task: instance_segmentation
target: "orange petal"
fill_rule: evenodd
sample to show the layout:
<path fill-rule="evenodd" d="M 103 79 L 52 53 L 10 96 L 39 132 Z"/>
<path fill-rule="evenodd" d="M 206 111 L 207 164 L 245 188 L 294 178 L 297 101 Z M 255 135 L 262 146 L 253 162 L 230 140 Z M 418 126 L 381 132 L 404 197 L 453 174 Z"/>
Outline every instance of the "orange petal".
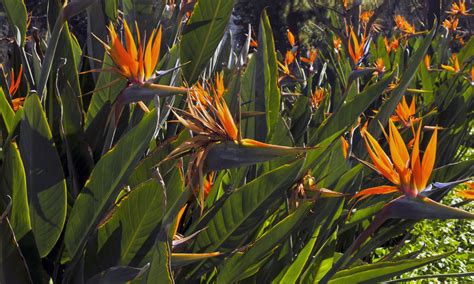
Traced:
<path fill-rule="evenodd" d="M 351 27 L 351 32 L 350 30 L 352 40 L 354 44 L 354 50 L 357 51 L 360 49 L 360 48 L 357 36 L 356 35 L 354 32 L 353 27 Z"/>
<path fill-rule="evenodd" d="M 287 51 L 285 57 L 285 64 L 287 65 L 291 65 L 289 64 L 293 63 L 294 59 L 295 59 L 294 55 L 291 51 Z"/>
<path fill-rule="evenodd" d="M 221 72 L 217 74 L 215 81 L 217 96 L 220 99 L 223 95 L 225 91 L 225 88 L 223 76 L 224 75 L 223 72 Z"/>
<path fill-rule="evenodd" d="M 399 191 L 397 187 L 396 186 L 392 186 L 385 185 L 381 186 L 378 186 L 365 189 L 360 191 L 350 199 L 356 199 L 364 196 L 377 195 L 381 195 L 388 194 Z"/>
<path fill-rule="evenodd" d="M 425 188 L 428 181 L 431 175 L 435 162 L 436 157 L 437 139 L 437 128 L 435 128 L 429 143 L 427 147 L 423 156 L 422 165 L 422 178 L 423 176 L 421 183 L 422 188 Z"/>
<path fill-rule="evenodd" d="M 389 141 L 390 151 L 393 162 L 395 166 L 399 172 L 403 172 L 407 168 L 407 164 L 410 158 L 405 143 L 402 138 L 398 130 L 392 121 L 389 121 Z"/>
<path fill-rule="evenodd" d="M 427 70 L 430 70 L 431 62 L 431 60 L 430 55 L 426 54 L 424 58 L 424 64 Z"/>
<path fill-rule="evenodd" d="M 162 27 L 160 26 L 157 33 L 155 38 L 153 42 L 152 53 L 152 68 L 155 69 L 158 62 L 159 57 L 160 53 L 161 44 L 162 32 Z"/>
<path fill-rule="evenodd" d="M 474 190 L 461 190 L 463 191 L 458 191 L 457 194 L 459 196 L 469 200 L 473 200 L 474 198 Z"/>
<path fill-rule="evenodd" d="M 185 204 L 179 211 L 175 220 L 174 228 L 173 237 L 177 234 L 177 231 L 179 227 L 179 225 L 186 209 L 187 208 L 187 204 Z"/>
<path fill-rule="evenodd" d="M 125 36 L 125 40 L 128 53 L 130 54 L 133 59 L 134 60 L 138 59 L 137 58 L 138 53 L 136 44 L 128 24 L 126 20 L 123 21 Z"/>
<path fill-rule="evenodd" d="M 18 89 L 20 84 L 23 72 L 23 68 L 21 64 L 17 77 L 15 79 L 15 75 L 13 70 L 12 68 L 11 77 L 11 81 L 9 91 L 11 96 L 14 96 Z"/>
<path fill-rule="evenodd" d="M 287 34 L 288 40 L 291 46 L 294 46 L 295 44 L 295 37 L 291 31 L 289 30 L 287 30 Z"/>
<path fill-rule="evenodd" d="M 145 80 L 147 80 L 152 76 L 154 71 L 154 67 L 152 57 L 153 59 L 152 52 L 153 41 L 155 34 L 155 30 L 153 30 L 151 34 L 145 49 L 144 59 L 145 73 Z"/>
<path fill-rule="evenodd" d="M 342 136 L 339 138 L 341 139 L 343 155 L 343 156 L 346 160 L 348 155 L 349 144 L 346 139 Z"/>
<path fill-rule="evenodd" d="M 238 131 L 232 116 L 223 98 L 221 100 L 217 101 L 216 105 L 218 113 L 218 117 L 224 128 L 226 132 L 229 137 L 230 138 L 235 141 L 238 137 Z"/>
<path fill-rule="evenodd" d="M 415 104 L 416 102 L 415 97 L 412 97 L 412 99 L 409 110 L 410 111 L 410 115 L 413 115 L 411 116 L 415 115 L 416 111 L 416 104 Z"/>
<path fill-rule="evenodd" d="M 19 98 L 16 98 L 12 100 L 13 108 L 14 111 L 16 112 L 23 104 L 25 100 L 25 98 L 23 97 Z"/>
<path fill-rule="evenodd" d="M 452 66 L 446 65 L 441 64 L 441 68 L 448 71 L 455 72 L 456 72 L 454 68 Z"/>
<path fill-rule="evenodd" d="M 370 134 L 370 133 L 365 131 L 364 138 L 369 155 L 373 161 L 374 165 L 381 174 L 393 183 L 399 185 L 400 181 L 398 173 L 393 169 L 393 165 L 389 158 L 383 150 L 379 144 Z"/>
<path fill-rule="evenodd" d="M 422 169 L 420 159 L 419 147 L 420 139 L 420 135 L 422 126 L 421 121 L 415 136 L 415 140 L 414 140 L 412 153 L 411 160 L 411 165 L 413 176 L 413 180 L 414 186 L 418 189 L 416 190 L 420 190 L 424 189 L 423 182 L 422 173 Z"/>

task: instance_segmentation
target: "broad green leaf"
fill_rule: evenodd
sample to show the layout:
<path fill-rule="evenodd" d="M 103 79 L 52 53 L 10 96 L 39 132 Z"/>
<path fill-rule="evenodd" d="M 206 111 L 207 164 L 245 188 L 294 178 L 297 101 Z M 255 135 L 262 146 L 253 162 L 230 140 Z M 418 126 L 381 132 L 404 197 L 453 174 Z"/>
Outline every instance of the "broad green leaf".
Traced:
<path fill-rule="evenodd" d="M 328 241 L 320 247 L 320 242 L 325 241 L 324 237 L 328 232 L 332 231 L 332 226 L 341 217 L 342 205 L 340 201 L 338 202 L 326 202 L 323 204 L 319 203 L 317 213 L 307 222 L 314 222 L 314 232 L 312 237 L 298 255 L 294 262 L 289 266 L 287 270 L 283 272 L 277 280 L 283 283 L 293 283 L 301 277 L 306 281 L 309 278 L 321 279 L 330 268 L 333 262 L 333 254 L 334 248 L 331 247 L 335 245 L 336 233 L 331 237 L 332 241 Z M 347 187 L 353 186 L 353 181 L 358 175 L 363 166 L 358 165 L 347 171 L 338 178 L 337 183 L 334 187 L 335 192 L 347 192 Z M 314 259 L 312 256 L 313 250 L 319 248 Z M 304 270 L 307 265 L 310 267 Z"/>
<path fill-rule="evenodd" d="M 315 150 L 308 152 L 304 167 L 303 168 L 303 172 L 307 172 L 308 170 L 312 170 L 321 160 L 325 155 L 330 154 L 327 150 L 336 140 L 337 138 L 338 140 L 344 131 L 343 129 L 336 132 L 329 137 L 320 142 L 316 144 L 317 138 L 315 134 L 312 139 L 310 139 L 309 145 L 314 145 L 316 143 Z"/>
<path fill-rule="evenodd" d="M 12 206 L 10 215 L 11 221 L 11 225 L 15 233 L 16 240 L 20 240 L 27 232 L 31 230 L 31 224 L 29 210 L 27 191 L 26 176 L 18 147 L 16 143 L 10 142 L 4 148 L 5 153 L 2 171 L 1 182 L 2 187 L 0 192 L 3 196 L 10 195 L 12 199 Z"/>
<path fill-rule="evenodd" d="M 313 259 L 301 277 L 301 283 L 318 283 L 323 277 L 331 268 L 337 257 L 335 251 L 337 239 L 337 229 L 323 244 L 320 248 L 315 254 Z"/>
<path fill-rule="evenodd" d="M 28 198 L 29 203 L 31 224 L 36 243 L 40 254 L 43 257 L 47 255 L 55 245 L 61 234 L 64 224 L 66 216 L 66 184 L 62 168 L 61 162 L 52 139 L 52 135 L 40 102 L 38 96 L 33 94 L 26 99 L 24 105 L 24 118 L 20 126 L 19 147 L 26 175 Z"/>
<path fill-rule="evenodd" d="M 13 127 L 14 118 L 15 114 L 7 99 L 5 94 L 2 88 L 0 88 L 0 115 L 7 132 L 8 133 L 10 133 Z"/>
<path fill-rule="evenodd" d="M 260 22 L 258 41 L 258 49 L 256 57 L 256 67 L 255 80 L 256 84 L 255 103 L 255 111 L 261 111 L 266 113 L 266 121 L 256 118 L 256 140 L 263 141 L 268 141 L 267 139 L 271 137 L 273 132 L 277 126 L 280 115 L 280 90 L 278 86 L 278 68 L 272 31 L 266 10 L 264 10 L 261 17 Z"/>
<path fill-rule="evenodd" d="M 153 177 L 154 168 L 163 160 L 167 157 L 167 155 L 183 142 L 190 137 L 188 131 L 182 131 L 176 139 L 170 142 L 170 144 L 164 144 L 157 147 L 150 152 L 146 157 L 142 159 L 134 170 L 129 179 L 128 184 L 132 187 L 134 187 L 141 183 L 142 183 Z M 171 162 L 174 169 L 170 169 L 167 165 L 160 165 L 160 170 L 165 173 L 171 170 L 173 174 L 177 172 L 174 162 Z M 167 189 L 169 186 L 166 173 L 164 177 L 166 183 Z M 182 187 L 173 183 L 172 185 L 174 189 Z M 174 190 L 170 193 L 172 194 L 183 190 Z M 169 199 L 169 195 L 167 193 L 167 199 Z"/>
<path fill-rule="evenodd" d="M 110 21 L 114 22 L 117 20 L 118 16 L 118 0 L 105 0 L 104 7 L 105 13 Z"/>
<path fill-rule="evenodd" d="M 474 276 L 474 272 L 466 272 L 464 273 L 454 273 L 436 274 L 422 275 L 411 277 L 406 278 L 402 278 L 390 281 L 386 281 L 385 283 L 412 283 L 410 282 L 414 280 L 431 279 L 435 279 L 438 281 L 447 281 L 448 277 L 450 279 L 461 279 L 466 277 L 466 281 L 467 280 L 471 278 L 467 278 L 467 277 Z"/>
<path fill-rule="evenodd" d="M 419 71 L 419 73 L 421 81 L 421 85 L 423 90 L 431 91 L 432 92 L 423 94 L 423 97 L 425 101 L 425 104 L 429 104 L 432 103 L 433 99 L 434 83 L 434 74 L 429 71 L 425 65 L 426 64 L 421 64 Z"/>
<path fill-rule="evenodd" d="M 174 283 L 174 279 L 172 278 L 170 254 L 171 254 L 170 247 L 167 241 L 164 239 L 157 238 L 155 244 L 151 250 L 152 256 L 151 266 L 147 274 L 146 279 L 146 283 L 150 284 L 161 283 L 165 284 L 170 283 L 168 284 Z"/>
<path fill-rule="evenodd" d="M 223 264 L 217 277 L 217 282 L 222 283 L 231 283 L 240 279 L 240 276 L 244 273 L 247 268 L 251 267 L 253 263 L 258 261 L 273 250 L 282 243 L 297 225 L 299 224 L 309 211 L 313 204 L 309 202 L 303 204 L 295 211 L 278 223 L 259 238 L 255 242 L 243 255 L 234 255 Z"/>
<path fill-rule="evenodd" d="M 423 266 L 453 254 L 451 252 L 421 259 L 416 259 L 391 262 L 389 261 L 363 265 L 338 272 L 333 276 L 329 282 L 330 284 L 354 282 L 355 283 L 374 283 L 389 279 L 395 276 L 400 275 L 407 271 Z"/>
<path fill-rule="evenodd" d="M 79 254 L 89 237 L 89 234 L 93 232 L 106 211 L 115 199 L 124 183 L 137 163 L 139 159 L 146 149 L 155 130 L 156 118 L 156 111 L 153 111 L 146 115 L 138 125 L 124 135 L 113 148 L 100 159 L 93 170 L 89 179 L 76 200 L 70 214 L 70 218 L 66 227 L 65 240 L 66 247 L 68 251 L 73 257 Z"/>
<path fill-rule="evenodd" d="M 126 80 L 122 79 L 120 75 L 114 72 L 101 72 L 98 78 L 96 85 L 85 119 L 85 128 L 89 127 L 97 115 L 106 104 L 107 102 L 111 104 L 114 102 L 120 92 L 125 86 Z M 106 53 L 104 56 L 104 62 L 102 68 L 106 69 L 111 67 L 109 66 L 113 63 L 110 57 Z"/>
<path fill-rule="evenodd" d="M 242 75 L 240 90 L 241 99 L 242 103 L 241 110 L 244 111 L 255 111 L 255 97 L 256 79 L 256 56 L 249 54 L 250 58 L 247 66 L 245 70 Z M 248 138 L 255 139 L 255 123 L 256 117 L 251 117 L 240 121 L 242 136 Z"/>
<path fill-rule="evenodd" d="M 20 284 L 27 283 L 33 283 L 30 277 L 30 273 L 16 241 L 15 237 L 7 217 L 5 219 L 0 222 L 0 283 L 16 283 Z"/>
<path fill-rule="evenodd" d="M 196 2 L 193 12 L 184 29 L 181 41 L 180 52 L 180 58 L 181 64 L 184 64 L 183 69 L 184 76 L 190 85 L 196 81 L 216 49 L 223 35 L 231 14 L 234 2 L 233 0 L 201 0 Z"/>
<path fill-rule="evenodd" d="M 359 208 L 353 213 L 350 215 L 350 219 L 348 220 L 343 228 L 341 228 L 341 232 L 349 229 L 363 221 L 368 219 L 373 216 L 377 214 L 386 203 L 385 201 L 381 202 L 378 202 L 367 207 L 359 209 Z"/>
<path fill-rule="evenodd" d="M 299 172 L 303 162 L 301 159 L 290 164 L 285 165 L 261 176 L 246 184 L 232 193 L 218 208 L 209 212 L 211 217 L 204 215 L 201 221 L 195 230 L 207 228 L 198 234 L 191 248 L 193 252 L 209 252 L 218 251 L 224 253 L 228 252 L 238 247 L 243 244 L 265 219 L 268 213 L 265 213 L 271 204 L 277 200 L 276 197 L 293 184 L 294 180 Z"/>
<path fill-rule="evenodd" d="M 153 179 L 140 185 L 129 194 L 120 204 L 111 218 L 106 224 L 99 229 L 98 233 L 99 251 L 102 246 L 107 243 L 108 248 L 120 252 L 117 259 L 111 260 L 118 265 L 134 266 L 141 265 L 154 243 L 149 241 L 149 239 L 155 240 L 161 219 L 164 214 L 165 196 L 164 190 L 156 180 Z M 106 251 L 100 257 L 107 258 L 115 254 Z M 116 231 L 120 231 L 120 238 L 116 238 Z M 147 262 L 151 260 L 146 258 Z"/>
<path fill-rule="evenodd" d="M 69 176 L 71 183 L 69 190 L 75 197 L 84 184 L 88 177 L 93 166 L 93 161 L 84 137 L 83 130 L 83 126 L 81 90 L 78 71 L 78 61 L 81 60 L 82 50 L 74 35 L 69 30 L 67 24 L 63 29 L 60 36 L 61 45 L 57 48 L 57 57 L 52 68 L 58 71 L 51 76 L 56 88 L 52 92 L 56 95 L 53 103 L 57 103 L 60 113 L 59 131 L 66 150 L 68 165 Z M 54 11 L 49 11 L 50 18 L 54 16 Z M 60 3 L 56 3 L 56 10 L 60 9 Z"/>
<path fill-rule="evenodd" d="M 3 7 L 7 14 L 9 22 L 10 22 L 13 28 L 14 36 L 19 46 L 24 46 L 25 40 L 27 29 L 27 20 L 28 16 L 27 11 L 24 0 L 2 0 Z"/>
<path fill-rule="evenodd" d="M 299 253 L 294 262 L 287 266 L 287 270 L 283 271 L 281 277 L 278 278 L 278 282 L 282 283 L 295 283 L 302 273 L 306 264 L 309 260 L 321 228 L 321 225 L 316 227 L 316 228 L 310 238 L 307 242 L 304 247 Z"/>
<path fill-rule="evenodd" d="M 464 45 L 457 55 L 457 57 L 460 63 L 466 63 L 466 60 L 469 60 L 473 55 L 474 57 L 474 38 L 471 37 L 468 42 Z"/>

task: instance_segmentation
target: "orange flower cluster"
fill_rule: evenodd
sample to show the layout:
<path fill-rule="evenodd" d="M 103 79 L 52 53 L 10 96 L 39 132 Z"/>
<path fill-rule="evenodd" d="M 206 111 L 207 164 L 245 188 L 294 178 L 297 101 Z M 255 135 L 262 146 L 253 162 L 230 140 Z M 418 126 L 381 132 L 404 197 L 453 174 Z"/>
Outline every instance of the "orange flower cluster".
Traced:
<path fill-rule="evenodd" d="M 367 24 L 372 16 L 374 15 L 374 11 L 372 10 L 369 10 L 362 12 L 360 16 L 360 22 L 361 22 L 363 26 L 367 25 Z"/>
<path fill-rule="evenodd" d="M 300 60 L 303 62 L 308 64 L 313 65 L 317 57 L 317 51 L 316 49 L 312 49 L 308 52 L 309 54 L 309 56 L 307 57 L 300 57 Z"/>
<path fill-rule="evenodd" d="M 325 91 L 323 88 L 317 87 L 310 99 L 311 105 L 314 109 L 318 108 L 323 101 L 325 97 Z"/>
<path fill-rule="evenodd" d="M 451 65 L 446 65 L 442 64 L 441 67 L 443 69 L 452 72 L 457 73 L 461 70 L 459 62 L 456 54 L 452 54 L 451 58 L 450 59 Z"/>
<path fill-rule="evenodd" d="M 15 96 L 18 90 L 20 85 L 23 72 L 23 67 L 21 66 L 19 71 L 16 77 L 13 69 L 11 71 L 11 79 L 9 87 L 9 93 L 12 99 L 12 105 L 13 109 L 15 112 L 23 105 L 25 98 L 26 97 L 19 97 L 15 98 Z"/>
<path fill-rule="evenodd" d="M 161 28 L 157 31 L 153 30 L 149 38 L 148 43 L 144 42 L 142 44 L 139 30 L 136 24 L 137 43 L 134 39 L 128 24 L 124 19 L 125 44 L 126 48 L 123 45 L 112 23 L 108 27 L 110 39 L 110 45 L 102 42 L 107 53 L 109 54 L 115 65 L 114 70 L 133 83 L 143 83 L 152 78 L 159 59 L 162 33 Z"/>
<path fill-rule="evenodd" d="M 454 2 L 451 7 L 451 8 L 447 13 L 452 15 L 455 16 L 467 16 L 471 15 L 468 13 L 469 11 L 466 7 L 465 0 L 459 0 L 459 2 Z"/>
<path fill-rule="evenodd" d="M 383 185 L 365 189 L 356 194 L 353 198 L 359 198 L 359 200 L 375 194 L 387 194 L 399 191 L 405 195 L 411 197 L 415 197 L 426 188 L 428 182 L 435 164 L 437 137 L 437 127 L 434 131 L 422 158 L 419 146 L 422 126 L 420 124 L 415 135 L 414 145 L 410 155 L 404 141 L 394 123 L 390 119 L 389 124 L 389 135 L 385 137 L 388 141 L 390 153 L 390 157 L 387 155 L 378 142 L 368 131 L 364 130 L 362 134 L 364 138 L 368 152 L 373 164 L 366 164 L 390 181 L 394 185 Z"/>
<path fill-rule="evenodd" d="M 335 36 L 333 36 L 333 45 L 336 52 L 339 53 L 342 47 L 342 41 L 339 37 Z"/>
<path fill-rule="evenodd" d="M 202 122 L 201 126 L 188 120 L 182 118 L 178 116 L 179 121 L 188 128 L 196 133 L 211 133 L 225 139 L 236 141 L 238 140 L 238 129 L 223 97 L 225 90 L 223 79 L 223 74 L 216 75 L 215 86 L 209 85 L 210 89 L 212 90 L 213 96 L 208 93 L 200 83 L 194 86 L 189 93 L 191 103 L 189 106 L 189 113 L 192 117 L 197 118 Z"/>
<path fill-rule="evenodd" d="M 385 72 L 385 67 L 384 62 L 382 58 L 377 58 L 374 64 L 375 71 L 375 75 L 379 75 L 379 76 Z"/>
<path fill-rule="evenodd" d="M 397 27 L 400 31 L 408 35 L 412 35 L 416 33 L 415 26 L 409 23 L 408 22 L 404 17 L 400 15 L 396 15 L 394 20 Z"/>
<path fill-rule="evenodd" d="M 386 50 L 389 54 L 393 51 L 395 53 L 398 48 L 399 44 L 399 40 L 395 37 L 391 40 L 389 41 L 385 36 L 384 38 L 384 42 Z"/>
<path fill-rule="evenodd" d="M 415 118 L 416 111 L 415 98 L 412 99 L 410 106 L 408 104 L 404 95 L 402 99 L 402 100 L 397 106 L 395 110 L 395 114 L 391 116 L 391 120 L 395 122 L 401 122 L 404 127 L 408 127 L 412 126 L 413 123 L 419 120 L 420 119 Z"/>
<path fill-rule="evenodd" d="M 442 24 L 448 31 L 452 31 L 453 32 L 457 30 L 459 22 L 459 18 L 453 17 L 449 17 L 449 18 L 444 20 Z"/>
<path fill-rule="evenodd" d="M 350 30 L 350 36 L 348 40 L 348 52 L 353 62 L 356 66 L 360 64 L 360 62 L 364 55 L 364 49 L 366 42 L 367 39 L 365 34 L 362 35 L 360 40 L 359 40 L 354 31 L 353 27 L 351 25 Z"/>

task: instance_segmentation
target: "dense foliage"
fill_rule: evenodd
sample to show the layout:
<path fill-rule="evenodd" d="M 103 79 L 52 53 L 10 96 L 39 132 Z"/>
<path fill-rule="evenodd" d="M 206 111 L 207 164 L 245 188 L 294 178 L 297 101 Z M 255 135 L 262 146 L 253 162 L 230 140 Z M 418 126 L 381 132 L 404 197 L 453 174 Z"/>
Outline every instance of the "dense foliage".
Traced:
<path fill-rule="evenodd" d="M 449 263 L 453 253 L 461 252 L 469 259 L 471 242 L 473 185 L 470 180 L 474 167 L 474 161 L 467 155 L 472 147 L 474 65 L 474 41 L 462 25 L 471 14 L 464 0 L 454 1 L 439 23 L 416 25 L 398 14 L 394 18 L 393 29 L 386 31 L 378 18 L 386 3 L 372 11 L 363 11 L 358 4 L 343 0 L 338 7 L 329 7 L 316 27 L 320 36 L 318 49 L 300 43 L 297 31 L 287 31 L 286 50 L 276 51 L 270 19 L 263 10 L 258 27 L 249 27 L 243 43 L 229 25 L 234 3 L 226 0 L 170 1 L 106 0 L 48 1 L 48 32 L 44 37 L 29 27 L 29 18 L 23 0 L 2 0 L 12 30 L 11 59 L 3 64 L 0 79 L 0 231 L 0 283 L 110 283 L 237 282 L 326 283 L 371 282 L 412 277 L 410 271 L 431 264 Z M 85 46 L 80 46 L 67 21 L 81 13 L 87 14 L 89 32 Z M 450 265 L 454 270 L 431 270 L 441 274 L 418 277 L 470 279 L 469 268 Z M 449 241 L 438 230 L 458 231 L 460 238 L 433 255 L 424 252 Z M 456 220 L 440 228 L 432 220 Z M 423 235 L 429 237 L 422 246 L 416 237 Z"/>

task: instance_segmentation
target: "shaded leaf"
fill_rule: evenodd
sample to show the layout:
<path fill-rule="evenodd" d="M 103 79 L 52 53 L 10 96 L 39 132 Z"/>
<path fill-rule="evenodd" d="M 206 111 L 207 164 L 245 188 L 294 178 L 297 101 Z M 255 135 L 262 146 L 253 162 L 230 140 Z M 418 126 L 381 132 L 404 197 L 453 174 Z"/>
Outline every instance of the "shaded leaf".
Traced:
<path fill-rule="evenodd" d="M 277 247 L 292 231 L 303 219 L 307 214 L 313 204 L 308 202 L 301 205 L 292 213 L 278 223 L 255 241 L 243 255 L 236 254 L 226 261 L 221 268 L 217 278 L 217 282 L 222 283 L 230 283 L 239 280 L 241 275 L 244 273 L 247 268 L 251 267 L 253 263 L 258 261 Z"/>
<path fill-rule="evenodd" d="M 135 266 L 141 264 L 153 245 L 157 234 L 161 218 L 164 214 L 164 190 L 156 180 L 152 179 L 140 185 L 125 197 L 106 224 L 101 227 L 98 232 L 98 238 L 99 242 L 98 247 L 99 251 L 103 246 L 107 246 L 107 250 L 112 250 L 120 252 L 117 259 L 110 259 L 112 263 Z M 113 258 L 114 253 L 109 251 L 101 251 L 101 259 Z"/>
<path fill-rule="evenodd" d="M 194 229 L 195 231 L 207 227 L 196 238 L 191 247 L 193 252 L 210 252 L 217 251 L 225 253 L 237 248 L 245 243 L 245 242 L 264 220 L 268 213 L 266 213 L 270 205 L 276 201 L 275 196 L 279 195 L 292 184 L 299 172 L 303 162 L 301 159 L 292 163 L 282 166 L 259 177 L 236 190 L 217 208 L 208 212 L 208 216 L 204 215 L 202 219 Z"/>
<path fill-rule="evenodd" d="M 256 140 L 261 141 L 268 141 L 267 138 L 271 137 L 273 132 L 277 126 L 280 116 L 280 90 L 278 86 L 278 69 L 274 41 L 269 19 L 265 9 L 261 16 L 259 29 L 258 44 L 259 48 L 256 57 L 256 66 L 255 79 L 256 85 L 255 92 L 255 111 L 266 112 L 265 122 L 262 118 L 256 118 Z"/>
<path fill-rule="evenodd" d="M 146 278 L 146 283 L 152 284 L 159 283 L 175 283 L 171 275 L 171 262 L 170 257 L 171 251 L 168 242 L 157 237 L 155 244 L 151 250 L 152 256 L 151 266 Z"/>
<path fill-rule="evenodd" d="M 11 23 L 15 37 L 19 46 L 23 46 L 25 41 L 26 34 L 27 28 L 27 17 L 28 19 L 27 10 L 25 4 L 23 0 L 2 0 L 3 7 L 7 14 L 9 22 Z"/>
<path fill-rule="evenodd" d="M 76 200 L 70 214 L 70 218 L 66 227 L 65 240 L 66 247 L 72 256 L 76 256 L 85 244 L 90 233 L 94 230 L 106 211 L 117 196 L 122 185 L 127 179 L 140 157 L 148 146 L 151 138 L 155 130 L 156 118 L 156 110 L 145 116 L 139 124 L 124 135 L 114 147 L 101 158 L 93 170 L 89 179 Z"/>
<path fill-rule="evenodd" d="M 29 210 L 27 191 L 26 176 L 18 147 L 15 143 L 12 142 L 7 144 L 3 150 L 5 151 L 4 161 L 2 171 L 1 181 L 2 187 L 0 191 L 3 196 L 10 195 L 12 196 L 12 206 L 10 215 L 11 221 L 11 225 L 15 233 L 16 239 L 21 239 L 27 232 L 31 230 L 31 224 Z"/>
<path fill-rule="evenodd" d="M 24 118 L 20 126 L 19 147 L 25 170 L 26 176 L 31 225 L 35 239 L 39 252 L 42 257 L 46 256 L 54 246 L 59 238 L 63 228 L 66 217 L 66 184 L 62 168 L 61 162 L 52 139 L 52 134 L 39 100 L 38 96 L 33 94 L 26 98 L 24 105 Z"/>
<path fill-rule="evenodd" d="M 183 66 L 183 72 L 186 79 L 190 85 L 194 83 L 212 56 L 222 37 L 229 20 L 232 10 L 234 1 L 230 0 L 201 0 L 196 2 L 193 12 L 184 29 L 181 41 L 180 52 L 180 60 L 182 64 L 189 62 L 190 63 Z"/>
<path fill-rule="evenodd" d="M 14 118 L 15 114 L 7 99 L 5 94 L 2 88 L 0 88 L 0 115 L 4 126 L 5 126 L 7 133 L 11 132 L 14 125 Z"/>
<path fill-rule="evenodd" d="M 21 253 L 17 243 L 13 232 L 9 222 L 7 218 L 3 219 L 5 220 L 0 221 L 0 283 L 16 283 L 20 284 L 27 283 L 33 283 L 30 277 L 29 271 L 25 261 Z"/>

